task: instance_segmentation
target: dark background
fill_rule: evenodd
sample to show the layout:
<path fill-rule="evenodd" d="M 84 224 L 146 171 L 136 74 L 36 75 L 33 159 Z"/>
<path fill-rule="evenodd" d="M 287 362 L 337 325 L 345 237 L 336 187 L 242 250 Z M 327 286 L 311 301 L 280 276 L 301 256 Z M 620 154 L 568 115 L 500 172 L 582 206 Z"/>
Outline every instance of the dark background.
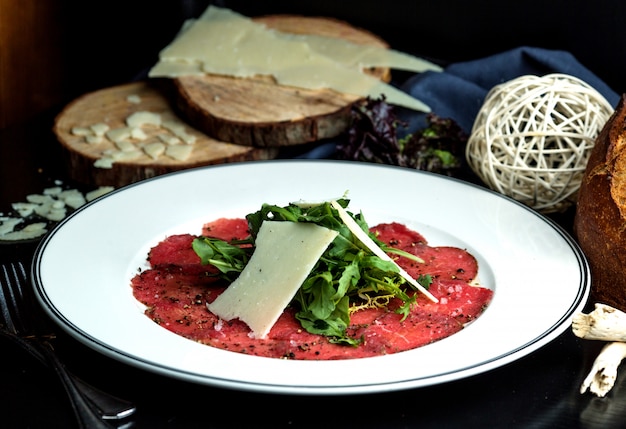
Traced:
<path fill-rule="evenodd" d="M 157 60 L 159 51 L 171 41 L 187 18 L 199 16 L 212 1 L 208 0 L 108 0 L 104 2 L 77 0 L 0 0 L 0 160 L 10 158 L 14 161 L 11 169 L 0 167 L 0 212 L 6 210 L 9 201 L 22 201 L 24 190 L 40 193 L 43 179 L 59 176 L 53 167 L 63 168 L 59 163 L 46 162 L 58 149 L 51 131 L 54 118 L 67 104 L 85 93 L 142 78 Z M 599 76 L 618 93 L 626 93 L 626 33 L 624 29 L 626 2 L 622 0 L 529 0 L 524 2 L 447 0 L 361 0 L 357 1 L 317 0 L 217 0 L 214 4 L 232 9 L 246 16 L 273 14 L 296 14 L 333 17 L 375 33 L 395 48 L 442 64 L 476 59 L 524 45 L 570 51 L 584 65 Z M 15 188 L 13 171 L 28 171 L 33 169 L 32 159 L 41 176 L 24 175 L 24 185 Z M 36 142 L 37 150 L 33 157 L 33 145 L 20 142 Z M 395 73 L 396 83 L 402 83 L 402 76 Z M 39 167 L 47 163 L 47 172 Z"/>
<path fill-rule="evenodd" d="M 618 92 L 626 92 L 626 33 L 623 28 L 626 18 L 626 2 L 619 0 L 528 0 L 524 2 L 448 0 L 370 0 L 348 1 L 326 0 L 223 0 L 212 2 L 249 16 L 280 13 L 335 17 L 376 33 L 394 48 L 443 63 L 475 59 L 523 45 L 568 50 Z M 86 92 L 132 80 L 156 62 L 158 53 L 175 35 L 185 18 L 197 16 L 210 4 L 210 0 L 110 0 L 103 2 L 76 0 L 0 0 L 0 130 L 46 110 L 57 108 Z"/>

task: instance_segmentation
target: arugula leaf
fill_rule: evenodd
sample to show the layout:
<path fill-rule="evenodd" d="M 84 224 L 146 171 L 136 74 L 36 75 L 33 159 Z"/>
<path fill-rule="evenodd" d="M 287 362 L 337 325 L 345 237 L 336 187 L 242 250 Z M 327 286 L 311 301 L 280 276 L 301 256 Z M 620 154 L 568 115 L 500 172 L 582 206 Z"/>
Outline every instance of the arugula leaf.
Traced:
<path fill-rule="evenodd" d="M 247 263 L 251 255 L 250 250 L 231 244 L 219 239 L 208 237 L 200 237 L 193 240 L 192 244 L 192 248 L 200 258 L 203 265 L 209 264 L 217 268 L 220 272 L 220 277 L 230 282 L 234 281 L 241 272 Z"/>

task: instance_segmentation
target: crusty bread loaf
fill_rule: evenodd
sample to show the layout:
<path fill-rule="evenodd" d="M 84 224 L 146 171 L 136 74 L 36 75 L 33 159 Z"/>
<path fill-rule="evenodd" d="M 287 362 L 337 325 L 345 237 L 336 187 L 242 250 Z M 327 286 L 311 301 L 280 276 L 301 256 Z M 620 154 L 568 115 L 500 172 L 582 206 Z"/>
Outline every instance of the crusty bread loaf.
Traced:
<path fill-rule="evenodd" d="M 626 95 L 623 95 L 614 113 L 602 130 L 590 155 L 585 174 L 579 193 L 574 223 L 574 233 L 583 251 L 588 258 L 592 274 L 592 299 L 597 302 L 601 302 L 626 311 Z"/>

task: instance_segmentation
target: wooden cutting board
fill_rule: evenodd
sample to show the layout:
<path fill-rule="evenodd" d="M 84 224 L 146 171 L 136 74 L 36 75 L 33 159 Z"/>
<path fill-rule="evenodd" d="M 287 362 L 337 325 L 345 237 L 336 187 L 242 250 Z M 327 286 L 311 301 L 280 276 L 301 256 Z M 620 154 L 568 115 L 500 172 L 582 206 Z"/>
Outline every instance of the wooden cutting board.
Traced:
<path fill-rule="evenodd" d="M 297 145 L 338 136 L 346 130 L 350 122 L 350 107 L 359 97 L 340 93 L 330 90 L 309 90 L 278 85 L 270 77 L 240 78 L 216 75 L 186 76 L 174 79 L 178 107 L 185 117 L 199 129 L 220 140 L 257 147 L 271 147 Z M 374 34 L 342 21 L 328 18 L 285 15 L 272 15 L 253 19 L 275 29 L 296 34 L 313 34 L 343 38 L 352 42 L 387 47 L 387 43 Z M 368 72 L 386 82 L 390 81 L 390 70 L 386 68 L 371 68 Z"/>
<path fill-rule="evenodd" d="M 256 148 L 219 141 L 204 134 L 183 121 L 174 111 L 164 90 L 148 82 L 137 82 L 108 88 L 83 95 L 65 107 L 55 119 L 53 130 L 66 155 L 70 178 L 89 185 L 120 187 L 144 179 L 167 173 L 195 167 L 239 161 L 271 159 L 277 155 L 279 149 L 267 148 Z M 191 153 L 187 159 L 179 160 L 162 155 L 154 159 L 145 153 L 134 159 L 114 162 L 110 168 L 101 168 L 93 165 L 107 151 L 117 150 L 116 145 L 110 140 L 104 137 L 100 143 L 87 143 L 85 136 L 77 135 L 72 132 L 73 127 L 85 128 L 98 123 L 105 123 L 111 129 L 126 127 L 126 120 L 132 113 L 146 111 L 157 113 L 163 121 L 175 120 L 184 124 L 186 133 L 195 138 Z M 139 146 L 151 142 L 159 141 L 157 134 L 164 132 L 162 128 L 146 126 L 142 128 L 148 138 L 134 143 Z"/>

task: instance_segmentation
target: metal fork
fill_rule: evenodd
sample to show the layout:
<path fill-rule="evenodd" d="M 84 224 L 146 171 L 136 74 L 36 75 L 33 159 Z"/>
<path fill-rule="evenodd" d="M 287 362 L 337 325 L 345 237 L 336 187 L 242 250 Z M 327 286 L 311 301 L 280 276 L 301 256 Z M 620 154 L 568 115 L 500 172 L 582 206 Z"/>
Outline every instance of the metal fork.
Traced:
<path fill-rule="evenodd" d="M 40 311 L 29 288 L 28 278 L 21 262 L 3 264 L 0 269 L 0 335 L 16 343 L 41 362 L 55 371 L 63 385 L 71 402 L 72 408 L 80 428 L 99 429 L 110 429 L 114 426 L 108 423 L 127 418 L 135 412 L 136 408 L 132 403 L 110 395 L 91 386 L 67 370 L 56 354 L 49 340 L 55 336 L 47 331 L 43 332 L 37 324 L 35 319 Z"/>

